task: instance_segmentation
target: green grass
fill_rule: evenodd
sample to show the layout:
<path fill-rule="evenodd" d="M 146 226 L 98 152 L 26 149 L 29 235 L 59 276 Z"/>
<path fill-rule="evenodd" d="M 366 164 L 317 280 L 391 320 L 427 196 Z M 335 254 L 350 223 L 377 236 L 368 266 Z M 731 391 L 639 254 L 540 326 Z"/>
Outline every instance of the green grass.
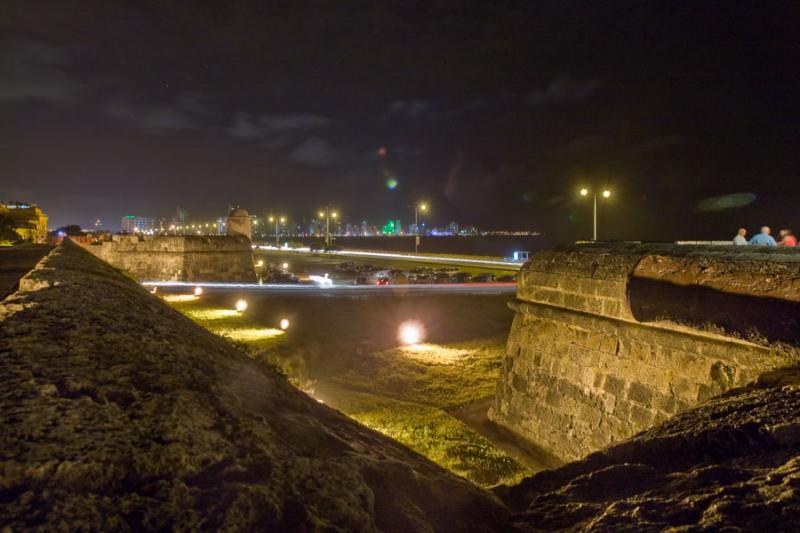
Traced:
<path fill-rule="evenodd" d="M 430 296 L 414 298 L 312 298 L 264 297 L 252 302 L 248 312 L 241 314 L 230 311 L 234 296 L 210 295 L 194 301 L 171 303 L 174 307 L 211 331 L 228 338 L 256 358 L 277 366 L 295 385 L 367 426 L 395 439 L 446 468 L 484 486 L 516 482 L 531 473 L 506 453 L 450 413 L 457 408 L 494 394 L 510 319 L 503 297 Z M 397 321 L 410 314 L 433 326 L 427 343 L 413 348 L 399 347 L 394 335 Z M 286 333 L 275 329 L 279 316 L 292 316 L 292 325 Z"/>

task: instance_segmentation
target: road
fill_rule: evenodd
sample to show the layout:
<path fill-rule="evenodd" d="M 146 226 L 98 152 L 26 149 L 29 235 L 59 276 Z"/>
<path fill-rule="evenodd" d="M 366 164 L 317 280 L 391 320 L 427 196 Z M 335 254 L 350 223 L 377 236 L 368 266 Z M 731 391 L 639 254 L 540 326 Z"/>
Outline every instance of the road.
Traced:
<path fill-rule="evenodd" d="M 148 287 L 157 287 L 167 289 L 171 292 L 178 292 L 196 287 L 224 289 L 248 290 L 284 294 L 320 294 L 329 293 L 363 295 L 369 294 L 406 293 L 438 293 L 461 294 L 510 294 L 516 291 L 516 283 L 477 283 L 455 284 L 417 284 L 385 285 L 317 284 L 310 285 L 302 284 L 263 284 L 204 282 L 146 281 L 141 284 Z"/>
<path fill-rule="evenodd" d="M 519 271 L 522 266 L 523 262 L 474 258 L 451 257 L 434 255 L 352 250 L 340 250 L 324 252 L 325 255 L 336 256 L 346 258 L 362 258 L 385 259 L 423 263 L 479 268 L 488 268 L 498 270 L 507 270 L 511 272 Z M 296 253 L 301 254 L 319 254 L 323 252 L 313 252 L 308 248 L 299 248 L 295 249 L 285 248 L 279 248 L 267 245 L 253 245 L 257 249 Z"/>
<path fill-rule="evenodd" d="M 53 247 L 46 245 L 24 244 L 18 246 L 6 247 L 0 247 L 0 301 L 17 289 L 19 279 L 31 270 Z"/>

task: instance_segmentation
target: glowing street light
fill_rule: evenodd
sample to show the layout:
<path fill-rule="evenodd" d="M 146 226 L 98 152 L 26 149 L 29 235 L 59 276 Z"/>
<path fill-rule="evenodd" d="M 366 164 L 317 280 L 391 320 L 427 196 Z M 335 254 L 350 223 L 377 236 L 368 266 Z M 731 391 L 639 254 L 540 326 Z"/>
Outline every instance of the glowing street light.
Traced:
<path fill-rule="evenodd" d="M 282 330 L 286 330 L 288 329 L 290 325 L 290 321 L 286 318 L 282 318 L 280 321 L 280 329 Z"/>
<path fill-rule="evenodd" d="M 597 219 L 598 221 L 597 212 L 597 191 L 591 192 L 593 199 L 593 241 L 597 241 Z M 608 199 L 611 195 L 611 191 L 605 188 L 601 193 L 602 197 Z M 587 196 L 590 194 L 590 190 L 586 188 L 582 188 L 580 191 L 580 196 Z"/>
<path fill-rule="evenodd" d="M 420 242 L 418 216 L 420 211 L 426 213 L 429 207 L 427 203 L 422 202 L 414 206 L 415 224 L 415 253 L 417 253 Z"/>
<path fill-rule="evenodd" d="M 330 230 L 330 218 L 337 219 L 338 217 L 338 213 L 331 210 L 330 206 L 326 206 L 324 209 L 319 211 L 318 214 L 320 218 L 325 218 L 326 222 L 325 241 L 325 246 L 328 250 L 331 246 L 332 240 Z"/>
<path fill-rule="evenodd" d="M 202 295 L 203 293 L 203 288 L 199 286 L 195 287 L 193 292 L 194 294 L 194 296 L 198 297 Z"/>
<path fill-rule="evenodd" d="M 244 299 L 238 299 L 235 305 L 235 309 L 237 312 L 242 313 L 247 310 L 248 306 L 248 302 Z"/>
<path fill-rule="evenodd" d="M 268 220 L 270 223 L 275 222 L 275 241 L 277 247 L 279 244 L 279 224 L 284 224 L 286 221 L 286 217 L 284 216 L 277 217 L 269 215 Z"/>
<path fill-rule="evenodd" d="M 424 338 L 425 334 L 424 327 L 418 321 L 406 321 L 401 324 L 398 331 L 398 340 L 405 345 L 412 345 L 419 344 Z"/>

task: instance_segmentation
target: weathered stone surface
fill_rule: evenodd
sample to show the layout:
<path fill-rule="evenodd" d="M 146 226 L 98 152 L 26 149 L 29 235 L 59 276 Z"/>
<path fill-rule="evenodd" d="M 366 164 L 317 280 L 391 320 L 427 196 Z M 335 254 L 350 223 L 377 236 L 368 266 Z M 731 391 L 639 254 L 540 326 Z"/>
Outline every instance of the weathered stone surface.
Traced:
<path fill-rule="evenodd" d="M 755 252 L 740 255 L 717 252 L 704 260 L 693 248 L 621 246 L 617 247 L 589 246 L 537 253 L 523 268 L 516 301 L 510 303 L 516 314 L 508 340 L 507 353 L 490 418 L 563 459 L 573 460 L 640 432 L 695 404 L 756 380 L 762 373 L 789 365 L 800 359 L 797 338 L 800 333 L 800 314 L 779 306 L 796 306 L 794 288 L 800 272 L 800 254 Z M 746 312 L 733 308 L 730 320 L 723 320 L 723 309 L 710 314 L 714 327 L 705 327 L 682 308 L 691 309 L 690 302 L 680 294 L 643 292 L 638 297 L 654 308 L 672 310 L 671 320 L 638 320 L 640 311 L 630 306 L 639 265 L 646 261 L 646 275 L 652 278 L 662 272 L 671 279 L 681 274 L 680 283 L 689 283 L 686 272 L 699 272 L 700 280 L 720 292 L 727 286 L 736 286 L 737 298 L 752 285 L 751 277 L 761 275 L 776 307 L 757 307 L 760 300 L 746 303 L 765 318 L 763 323 L 752 321 L 757 333 L 745 337 L 739 333 L 750 328 Z M 655 252 L 661 258 L 676 254 L 661 271 L 652 265 Z M 721 275 L 710 275 L 716 257 L 722 262 Z M 786 282 L 781 292 L 772 277 L 783 275 Z M 784 344 L 770 344 L 769 337 L 779 335 Z M 735 266 L 737 257 L 743 261 L 738 275 Z M 763 293 L 757 292 L 747 298 L 763 298 Z"/>
<path fill-rule="evenodd" d="M 800 386 L 795 372 L 792 385 L 747 388 L 710 401 L 636 437 L 558 469 L 539 473 L 513 487 L 499 487 L 496 491 L 514 511 L 512 522 L 518 531 L 586 530 L 599 531 L 660 531 L 671 528 L 693 531 L 796 531 L 800 516 Z"/>
<path fill-rule="evenodd" d="M 257 282 L 250 240 L 243 236 L 114 236 L 113 242 L 85 246 L 91 253 L 140 280 L 159 281 L 188 281 L 192 282 L 211 281 L 234 282 Z"/>
<path fill-rule="evenodd" d="M 0 428 L 0 529 L 81 530 L 351 530 L 440 531 L 504 529 L 508 512 L 495 496 L 449 473 L 405 447 L 362 426 L 301 393 L 270 369 L 188 320 L 129 279 L 73 244 L 67 243 L 52 253 L 27 279 L 31 292 L 20 291 L 0 303 Z"/>

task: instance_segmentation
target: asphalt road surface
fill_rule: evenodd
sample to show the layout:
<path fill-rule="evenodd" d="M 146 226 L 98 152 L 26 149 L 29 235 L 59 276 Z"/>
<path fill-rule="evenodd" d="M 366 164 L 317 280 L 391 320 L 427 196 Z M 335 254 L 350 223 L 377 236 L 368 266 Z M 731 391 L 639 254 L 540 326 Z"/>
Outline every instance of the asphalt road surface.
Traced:
<path fill-rule="evenodd" d="M 0 300 L 17 290 L 19 279 L 32 269 L 53 247 L 48 245 L 23 244 L 18 246 L 6 247 L 0 247 Z"/>

